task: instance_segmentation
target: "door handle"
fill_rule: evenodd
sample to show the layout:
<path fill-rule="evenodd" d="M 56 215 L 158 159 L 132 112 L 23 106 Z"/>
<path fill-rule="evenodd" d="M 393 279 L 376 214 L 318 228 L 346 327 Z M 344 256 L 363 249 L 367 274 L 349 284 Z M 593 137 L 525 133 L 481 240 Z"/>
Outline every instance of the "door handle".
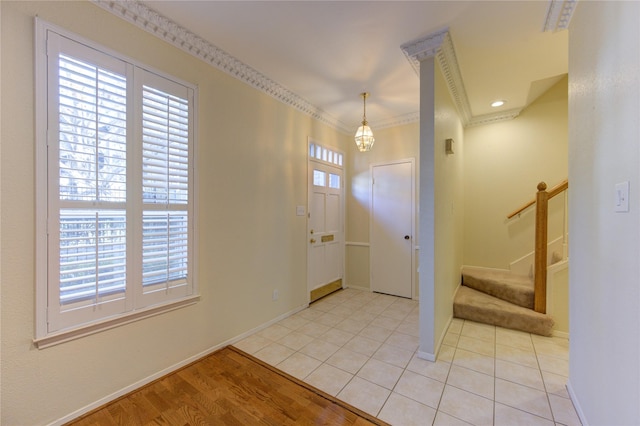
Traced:
<path fill-rule="evenodd" d="M 311 238 L 310 241 L 311 244 L 316 243 L 316 240 L 313 238 Z"/>
<path fill-rule="evenodd" d="M 409 235 L 405 235 L 404 238 L 405 240 L 409 240 L 410 238 L 410 236 Z"/>

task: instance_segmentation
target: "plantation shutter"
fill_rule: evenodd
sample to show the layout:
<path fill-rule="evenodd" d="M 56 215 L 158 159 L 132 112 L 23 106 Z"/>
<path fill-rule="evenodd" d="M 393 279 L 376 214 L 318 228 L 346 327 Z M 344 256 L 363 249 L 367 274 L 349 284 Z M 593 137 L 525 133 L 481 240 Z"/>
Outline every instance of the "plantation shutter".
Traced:
<path fill-rule="evenodd" d="M 46 103 L 46 125 L 38 126 L 39 141 L 36 154 L 38 188 L 47 188 L 37 196 L 38 251 L 37 258 L 37 336 L 55 339 L 68 333 L 79 335 L 85 327 L 99 329 L 131 318 L 154 314 L 195 300 L 193 229 L 193 170 L 195 87 L 148 70 L 113 52 L 102 51 L 87 41 L 77 41 L 52 29 L 46 29 L 46 46 L 37 57 L 46 67 L 46 75 L 38 74 L 46 84 L 37 91 L 38 101 Z"/>
<path fill-rule="evenodd" d="M 125 297 L 127 276 L 127 241 L 128 233 L 126 217 L 127 181 L 127 64 L 114 58 L 62 37 L 51 35 L 48 43 L 50 67 L 57 69 L 57 73 L 49 73 L 49 87 L 58 100 L 57 109 L 50 114 L 50 130 L 59 143 L 49 149 L 49 173 L 57 184 L 57 197 L 50 203 L 50 251 L 58 254 L 58 262 L 51 266 L 50 277 L 60 284 L 49 294 L 50 328 L 55 329 L 82 321 L 113 315 L 126 311 Z"/>
<path fill-rule="evenodd" d="M 142 87 L 142 199 L 143 206 L 142 223 L 142 291 L 145 299 L 157 302 L 166 294 L 185 291 L 188 287 L 188 269 L 189 225 L 188 220 L 189 196 L 190 132 L 189 107 L 193 94 L 191 90 L 176 83 L 166 81 L 151 73 L 145 73 L 144 83 Z"/>

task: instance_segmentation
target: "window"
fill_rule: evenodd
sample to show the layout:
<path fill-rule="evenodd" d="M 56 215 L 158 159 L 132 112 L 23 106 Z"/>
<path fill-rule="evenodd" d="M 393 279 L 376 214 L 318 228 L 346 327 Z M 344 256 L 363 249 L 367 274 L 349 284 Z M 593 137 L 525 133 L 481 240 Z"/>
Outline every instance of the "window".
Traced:
<path fill-rule="evenodd" d="M 309 157 L 314 160 L 338 166 L 342 169 L 343 163 L 343 154 L 340 153 L 328 148 L 326 148 L 316 143 L 310 143 L 309 148 Z"/>
<path fill-rule="evenodd" d="M 313 173 L 313 182 L 314 186 L 322 186 L 322 187 L 326 186 L 326 173 L 322 171 L 318 170 L 314 170 Z"/>
<path fill-rule="evenodd" d="M 116 323 L 121 320 L 193 300 L 195 292 L 193 242 L 193 166 L 195 106 L 195 87 L 148 70 L 111 52 L 106 52 L 85 41 L 76 41 L 68 34 L 40 22 L 38 42 L 45 43 L 38 64 L 39 80 L 38 105 L 43 105 L 37 120 L 46 122 L 46 131 L 42 132 L 37 143 L 37 201 L 39 254 L 37 262 L 37 340 L 90 325 Z"/>

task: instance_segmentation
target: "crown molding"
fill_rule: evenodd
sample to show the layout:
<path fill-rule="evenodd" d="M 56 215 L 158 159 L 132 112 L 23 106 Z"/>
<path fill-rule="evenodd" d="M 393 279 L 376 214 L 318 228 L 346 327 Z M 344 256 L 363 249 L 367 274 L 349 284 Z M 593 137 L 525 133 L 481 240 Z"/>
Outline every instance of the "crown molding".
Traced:
<path fill-rule="evenodd" d="M 424 60 L 435 56 L 438 50 L 442 45 L 449 33 L 447 27 L 445 29 L 432 33 L 424 37 L 405 43 L 400 46 L 403 52 L 418 75 L 419 76 L 420 62 Z"/>
<path fill-rule="evenodd" d="M 452 38 L 448 28 L 430 34 L 425 37 L 405 43 L 400 47 L 419 77 L 420 62 L 426 59 L 435 57 L 442 71 L 452 98 L 464 127 L 474 126 L 510 120 L 518 116 L 522 109 L 509 110 L 504 112 L 473 117 L 458 63 Z"/>
<path fill-rule="evenodd" d="M 497 122 L 508 121 L 518 117 L 522 110 L 522 109 L 518 108 L 495 113 L 480 115 L 472 117 L 465 127 L 471 127 L 484 125 L 488 124 L 492 124 Z"/>
<path fill-rule="evenodd" d="M 163 16 L 136 0 L 90 0 L 95 4 L 106 10 L 205 62 L 260 91 L 335 129 L 344 133 L 349 133 L 353 129 L 342 122 L 261 73 L 183 27 Z"/>
<path fill-rule="evenodd" d="M 543 28 L 543 32 L 555 32 L 568 29 L 569 24 L 570 22 L 578 0 L 550 0 Z"/>
<path fill-rule="evenodd" d="M 469 103 L 464 84 L 458 63 L 452 38 L 449 32 L 445 36 L 441 47 L 437 52 L 436 57 L 443 73 L 446 82 L 457 109 L 461 117 L 464 126 L 466 127 L 472 118 L 471 108 Z"/>

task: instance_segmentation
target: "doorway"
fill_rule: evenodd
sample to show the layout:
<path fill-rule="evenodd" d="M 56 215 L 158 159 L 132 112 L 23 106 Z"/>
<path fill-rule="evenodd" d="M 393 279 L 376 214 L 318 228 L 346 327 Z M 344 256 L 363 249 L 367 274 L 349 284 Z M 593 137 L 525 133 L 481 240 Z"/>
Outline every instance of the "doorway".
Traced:
<path fill-rule="evenodd" d="M 309 301 L 312 302 L 332 292 L 342 288 L 343 282 L 344 260 L 344 212 L 343 193 L 344 189 L 343 176 L 343 154 L 310 141 L 309 148 L 309 175 L 307 236 L 308 270 L 308 281 Z"/>
<path fill-rule="evenodd" d="M 409 159 L 396 162 L 375 165 L 371 166 L 372 187 L 371 192 L 370 227 L 370 279 L 372 291 L 387 294 L 408 298 L 413 298 L 414 267 L 415 203 L 415 159 Z"/>

